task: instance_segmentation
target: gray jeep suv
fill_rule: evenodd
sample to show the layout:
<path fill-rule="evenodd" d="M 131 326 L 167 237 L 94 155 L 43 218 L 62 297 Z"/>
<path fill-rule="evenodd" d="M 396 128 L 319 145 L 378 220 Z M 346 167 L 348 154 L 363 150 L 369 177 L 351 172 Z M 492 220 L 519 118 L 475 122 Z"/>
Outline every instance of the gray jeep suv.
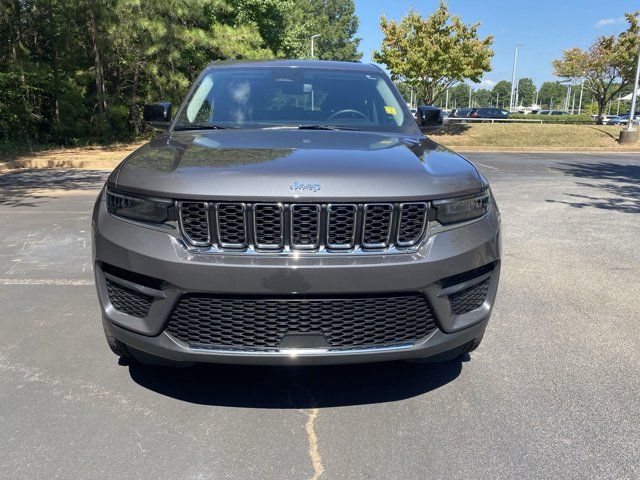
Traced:
<path fill-rule="evenodd" d="M 479 346 L 494 304 L 500 269 L 500 215 L 486 180 L 470 162 L 423 136 L 396 87 L 379 67 L 355 63 L 308 61 L 215 62 L 202 72 L 173 119 L 168 102 L 145 106 L 145 121 L 167 131 L 128 156 L 111 174 L 96 203 L 92 221 L 95 277 L 107 343 L 117 355 L 152 364 L 206 362 L 289 365 L 353 363 L 403 359 L 450 360 Z"/>

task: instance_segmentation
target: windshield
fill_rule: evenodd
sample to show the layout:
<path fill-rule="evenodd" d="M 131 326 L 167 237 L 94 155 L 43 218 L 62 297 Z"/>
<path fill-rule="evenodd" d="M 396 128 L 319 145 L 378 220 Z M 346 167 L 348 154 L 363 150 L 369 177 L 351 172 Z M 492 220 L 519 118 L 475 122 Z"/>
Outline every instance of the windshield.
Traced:
<path fill-rule="evenodd" d="M 347 71 L 312 68 L 270 67 L 225 67 L 210 69 L 204 73 L 176 120 L 175 128 L 229 128 L 326 127 L 417 134 L 415 123 L 402 105 L 402 100 L 386 75 L 369 72 Z"/>

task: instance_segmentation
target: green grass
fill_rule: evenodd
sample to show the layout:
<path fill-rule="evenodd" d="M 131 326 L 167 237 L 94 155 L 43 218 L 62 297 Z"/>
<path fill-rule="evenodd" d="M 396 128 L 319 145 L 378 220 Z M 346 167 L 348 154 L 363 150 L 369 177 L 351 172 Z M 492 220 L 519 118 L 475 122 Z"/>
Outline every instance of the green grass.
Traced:
<path fill-rule="evenodd" d="M 487 124 L 447 124 L 441 129 L 427 134 L 435 141 L 451 148 L 511 150 L 580 150 L 584 149 L 593 150 L 640 150 L 640 143 L 632 146 L 621 146 L 618 142 L 619 133 L 622 127 L 615 126 L 543 124 L 503 123 Z"/>

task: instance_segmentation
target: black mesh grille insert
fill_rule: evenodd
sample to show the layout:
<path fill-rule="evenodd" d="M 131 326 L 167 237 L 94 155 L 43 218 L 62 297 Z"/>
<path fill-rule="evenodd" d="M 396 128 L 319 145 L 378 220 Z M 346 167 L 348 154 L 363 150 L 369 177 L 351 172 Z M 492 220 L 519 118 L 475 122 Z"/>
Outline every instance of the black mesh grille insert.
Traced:
<path fill-rule="evenodd" d="M 110 302 L 116 310 L 132 316 L 143 318 L 148 314 L 152 301 L 152 297 L 148 296 L 125 287 L 106 278 L 106 286 Z"/>
<path fill-rule="evenodd" d="M 357 209 L 357 205 L 331 205 L 328 210 L 327 245 L 330 247 L 341 248 L 349 248 L 353 246 L 355 238 L 356 219 Z"/>
<path fill-rule="evenodd" d="M 283 232 L 282 209 L 281 205 L 277 204 L 255 204 L 255 226 L 256 246 L 261 247 L 280 247 L 283 243 Z"/>
<path fill-rule="evenodd" d="M 481 282 L 461 291 L 451 295 L 449 297 L 452 309 L 455 315 L 460 315 L 469 312 L 478 308 L 484 303 L 489 287 L 490 277 Z"/>
<path fill-rule="evenodd" d="M 210 236 L 207 210 L 209 206 L 203 202 L 181 202 L 180 215 L 183 230 L 189 241 L 194 244 L 201 245 L 210 243 Z"/>
<path fill-rule="evenodd" d="M 436 328 L 432 311 L 425 297 L 417 293 L 368 296 L 297 298 L 229 297 L 197 295 L 184 296 L 173 311 L 166 330 L 175 337 L 188 343 L 210 346 L 255 349 L 277 349 L 285 335 L 297 333 L 323 333 L 330 348 L 389 345 L 416 340 L 426 336 Z"/>
<path fill-rule="evenodd" d="M 221 203 L 217 205 L 218 236 L 220 245 L 227 247 L 243 247 L 247 244 L 246 229 L 246 212 L 244 204 L 240 203 Z"/>
<path fill-rule="evenodd" d="M 315 248 L 319 243 L 319 229 L 320 209 L 319 205 L 314 204 L 312 205 L 291 205 L 291 245 L 300 248 Z"/>
<path fill-rule="evenodd" d="M 366 247 L 384 247 L 389 243 L 389 239 L 391 226 L 391 220 L 394 207 L 390 204 L 369 204 L 365 207 L 362 245 Z"/>
<path fill-rule="evenodd" d="M 400 213 L 400 219 L 398 229 L 398 235 L 397 240 L 398 244 L 407 246 L 415 244 L 420 238 L 423 232 L 425 223 L 427 208 L 426 203 L 407 203 L 402 205 Z"/>

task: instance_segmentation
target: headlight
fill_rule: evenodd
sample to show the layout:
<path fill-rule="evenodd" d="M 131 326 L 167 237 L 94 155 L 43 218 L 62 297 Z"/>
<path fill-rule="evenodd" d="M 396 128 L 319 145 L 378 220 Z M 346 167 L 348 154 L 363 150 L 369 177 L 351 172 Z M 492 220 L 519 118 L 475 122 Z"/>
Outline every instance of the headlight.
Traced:
<path fill-rule="evenodd" d="M 436 219 L 443 224 L 449 224 L 469 220 L 483 216 L 488 212 L 489 196 L 489 189 L 487 188 L 476 194 L 448 199 L 432 201 L 432 203 L 436 211 Z"/>
<path fill-rule="evenodd" d="M 170 200 L 158 199 L 153 199 L 136 195 L 126 194 L 111 189 L 107 189 L 107 208 L 109 212 L 115 215 L 141 221 L 156 223 L 163 223 L 169 219 L 169 210 L 173 204 Z"/>

